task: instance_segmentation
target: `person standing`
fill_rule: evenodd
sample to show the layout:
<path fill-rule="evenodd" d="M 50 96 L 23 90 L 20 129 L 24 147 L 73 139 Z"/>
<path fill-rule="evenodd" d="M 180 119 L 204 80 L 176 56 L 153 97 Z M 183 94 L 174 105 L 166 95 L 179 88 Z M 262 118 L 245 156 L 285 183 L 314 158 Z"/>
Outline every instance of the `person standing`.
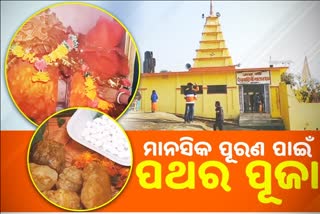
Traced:
<path fill-rule="evenodd" d="M 260 97 L 260 98 L 261 112 L 264 113 L 265 113 L 265 103 L 263 94 L 261 92 Z"/>
<path fill-rule="evenodd" d="M 197 96 L 196 91 L 198 91 L 199 90 L 197 85 L 195 84 L 194 86 L 193 84 L 189 82 L 187 85 L 187 87 L 184 92 L 184 97 L 186 101 L 185 113 L 184 117 L 184 121 L 185 123 L 189 123 L 193 121 L 194 113 L 194 109 L 195 101 L 197 100 Z"/>
<path fill-rule="evenodd" d="M 157 106 L 158 96 L 155 90 L 152 91 L 151 100 L 151 108 L 153 114 L 157 109 Z"/>
<path fill-rule="evenodd" d="M 255 91 L 253 98 L 253 112 L 257 113 L 258 111 L 259 113 L 259 106 L 260 98 L 258 93 L 256 92 Z"/>
<path fill-rule="evenodd" d="M 214 130 L 217 130 L 217 127 L 219 130 L 223 130 L 224 115 L 223 108 L 222 109 L 221 105 L 219 101 L 216 101 L 215 104 L 216 119 L 214 124 L 213 127 Z"/>
<path fill-rule="evenodd" d="M 141 100 L 142 96 L 141 95 L 140 90 L 138 90 L 135 97 L 136 102 L 135 109 L 133 110 L 138 111 L 140 111 L 141 107 Z"/>

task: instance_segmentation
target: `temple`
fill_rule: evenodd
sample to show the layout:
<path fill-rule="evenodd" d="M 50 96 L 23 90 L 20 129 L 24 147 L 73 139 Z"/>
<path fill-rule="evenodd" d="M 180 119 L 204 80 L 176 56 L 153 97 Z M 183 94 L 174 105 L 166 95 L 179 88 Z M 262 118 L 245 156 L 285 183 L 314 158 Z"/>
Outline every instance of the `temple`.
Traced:
<path fill-rule="evenodd" d="M 184 91 L 188 82 L 197 83 L 201 89 L 198 92 L 198 99 L 195 106 L 195 116 L 201 118 L 209 118 L 214 120 L 215 116 L 215 109 L 214 105 L 215 101 L 220 101 L 224 111 L 225 120 L 236 122 L 241 127 L 260 129 L 295 129 L 295 124 L 290 119 L 290 112 L 293 108 L 289 106 L 291 101 L 288 99 L 290 91 L 289 92 L 285 84 L 281 82 L 281 75 L 287 71 L 288 67 L 275 67 L 271 65 L 269 67 L 247 68 L 239 68 L 233 64 L 232 58 L 226 45 L 219 20 L 221 15 L 213 11 L 212 1 L 210 1 L 210 13 L 206 18 L 199 46 L 195 51 L 196 55 L 194 59 L 193 66 L 187 71 L 183 72 L 145 73 L 141 75 L 140 90 L 142 97 L 141 110 L 146 112 L 151 111 L 150 98 L 152 90 L 156 90 L 159 97 L 159 101 L 158 106 L 160 111 L 171 113 L 178 115 L 184 115 L 185 108 Z M 312 123 L 308 120 L 309 127 L 315 128 L 320 126 L 319 122 Z M 297 116 L 293 112 L 291 118 Z"/>
<path fill-rule="evenodd" d="M 202 38 L 200 42 L 200 47 L 196 51 L 196 58 L 194 58 L 194 63 L 193 68 L 214 67 L 232 66 L 233 64 L 232 59 L 226 46 L 225 42 L 219 21 L 219 13 L 217 13 L 218 16 L 214 15 L 212 7 L 211 5 L 210 14 L 207 18 L 206 16 L 206 22 L 202 34 Z"/>

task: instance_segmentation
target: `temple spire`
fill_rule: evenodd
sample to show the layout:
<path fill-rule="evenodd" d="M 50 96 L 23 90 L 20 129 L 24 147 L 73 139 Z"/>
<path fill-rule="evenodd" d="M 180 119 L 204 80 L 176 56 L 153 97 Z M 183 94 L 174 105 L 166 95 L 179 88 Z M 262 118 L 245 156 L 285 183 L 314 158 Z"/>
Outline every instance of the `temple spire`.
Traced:
<path fill-rule="evenodd" d="M 210 16 L 214 15 L 213 14 L 213 5 L 212 0 L 210 0 Z"/>
<path fill-rule="evenodd" d="M 311 79 L 311 75 L 308 62 L 307 57 L 306 55 L 305 57 L 304 64 L 301 76 L 301 79 L 303 83 L 308 83 Z"/>
<path fill-rule="evenodd" d="M 208 17 L 207 15 L 202 35 L 200 42 L 200 47 L 196 51 L 196 57 L 192 60 L 194 61 L 193 68 L 199 68 L 220 67 L 224 67 L 233 66 L 232 59 L 226 46 L 225 42 L 219 21 L 220 14 L 214 14 L 213 7 L 213 2 L 214 1 L 210 0 L 210 13 Z"/>

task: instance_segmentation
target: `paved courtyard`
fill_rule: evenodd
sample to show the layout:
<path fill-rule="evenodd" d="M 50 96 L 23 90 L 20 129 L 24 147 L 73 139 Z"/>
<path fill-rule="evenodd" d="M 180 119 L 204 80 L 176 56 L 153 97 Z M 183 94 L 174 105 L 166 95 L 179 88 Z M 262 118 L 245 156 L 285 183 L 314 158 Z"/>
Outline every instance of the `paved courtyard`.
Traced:
<path fill-rule="evenodd" d="M 213 121 L 200 119 L 195 119 L 195 121 L 191 123 L 184 123 L 184 119 L 173 114 L 162 112 L 157 112 L 153 113 L 149 112 L 133 111 L 130 110 L 119 119 L 119 122 L 125 130 L 212 130 Z M 249 129 L 244 129 L 240 127 L 235 124 L 226 122 L 224 125 L 224 130 L 247 130 Z"/>

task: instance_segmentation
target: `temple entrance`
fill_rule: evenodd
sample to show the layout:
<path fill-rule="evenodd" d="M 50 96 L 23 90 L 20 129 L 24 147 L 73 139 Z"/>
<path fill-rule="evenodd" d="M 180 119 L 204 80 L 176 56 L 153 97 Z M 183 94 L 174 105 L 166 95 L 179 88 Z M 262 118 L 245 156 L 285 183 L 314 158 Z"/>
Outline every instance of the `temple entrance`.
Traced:
<path fill-rule="evenodd" d="M 240 105 L 240 109 L 241 113 L 269 113 L 270 111 L 269 98 L 269 85 L 263 84 L 250 84 L 246 85 L 239 85 Z"/>

